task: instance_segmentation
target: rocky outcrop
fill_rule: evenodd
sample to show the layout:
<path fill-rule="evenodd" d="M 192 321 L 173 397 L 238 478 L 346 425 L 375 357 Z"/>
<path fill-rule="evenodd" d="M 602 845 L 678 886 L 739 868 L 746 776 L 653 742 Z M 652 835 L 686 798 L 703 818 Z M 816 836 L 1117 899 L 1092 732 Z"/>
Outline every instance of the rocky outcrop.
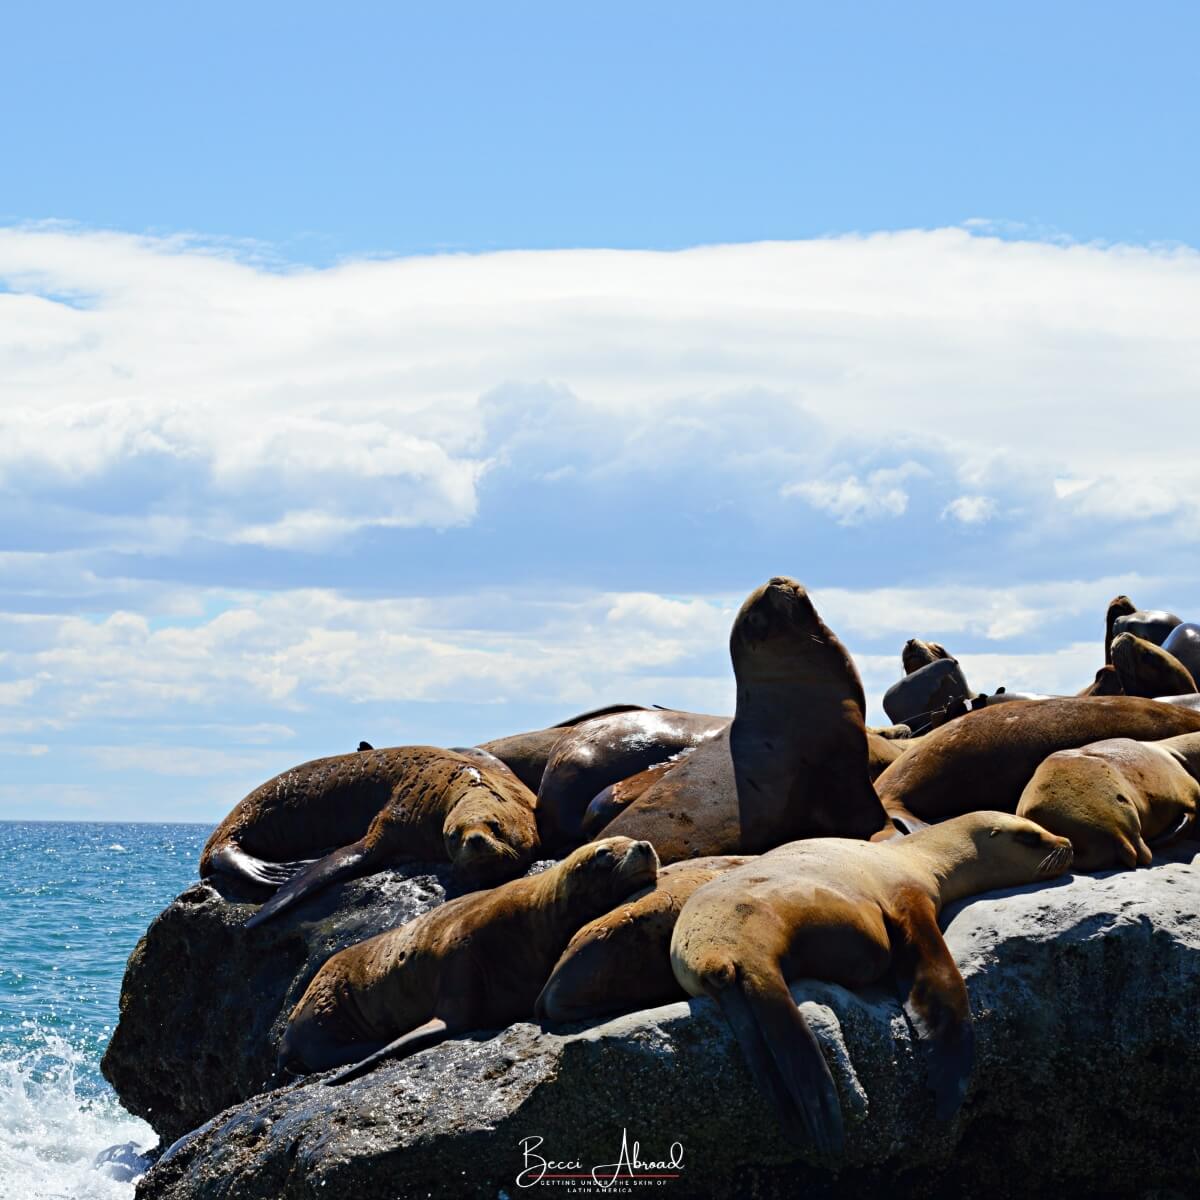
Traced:
<path fill-rule="evenodd" d="M 653 1168 L 663 1195 L 682 1196 L 1163 1196 L 1196 1194 L 1200 1178 L 1190 1121 L 1200 1099 L 1200 863 L 1193 842 L 1142 870 L 1067 878 L 1042 888 L 988 894 L 947 910 L 947 939 L 968 983 L 976 1025 L 976 1065 L 966 1105 L 951 1124 L 935 1124 L 921 1056 L 897 1001 L 884 988 L 858 994 L 806 981 L 793 988 L 831 1061 L 847 1120 L 847 1155 L 838 1170 L 807 1160 L 802 1148 L 784 1139 L 754 1088 L 723 1020 L 708 1001 L 683 1002 L 580 1029 L 553 1031 L 526 1024 L 449 1042 L 336 1089 L 315 1081 L 291 1085 L 231 1107 L 169 1149 L 138 1185 L 139 1200 L 276 1200 L 283 1197 L 525 1196 L 527 1153 L 565 1164 L 547 1174 L 587 1175 L 594 1166 L 613 1171 L 624 1143 Z M 395 896 L 409 884 L 378 880 L 349 885 L 318 922 L 333 945 L 369 887 Z M 237 1083 L 223 1066 L 224 1092 L 251 1090 L 270 1054 L 263 1048 Z M 203 935 L 228 939 L 214 894 L 188 902 L 206 911 Z M 197 1061 L 233 1059 L 245 1042 L 195 1044 Z M 255 1016 L 260 1041 L 271 1043 L 283 1004 L 272 990 L 271 1012 Z M 130 969 L 145 971 L 165 932 L 151 928 Z M 213 999 L 213 1033 L 230 1027 Z M 231 1002 L 244 1007 L 253 993 L 247 982 Z M 187 1105 L 175 1098 L 172 1109 L 177 1127 Z M 243 950 L 239 969 L 250 975 L 254 960 Z M 307 982 L 303 965 L 288 997 Z M 291 935 L 309 945 L 304 925 Z M 123 1024 L 136 1009 L 123 1001 Z M 215 980 L 206 995 L 223 995 Z"/>

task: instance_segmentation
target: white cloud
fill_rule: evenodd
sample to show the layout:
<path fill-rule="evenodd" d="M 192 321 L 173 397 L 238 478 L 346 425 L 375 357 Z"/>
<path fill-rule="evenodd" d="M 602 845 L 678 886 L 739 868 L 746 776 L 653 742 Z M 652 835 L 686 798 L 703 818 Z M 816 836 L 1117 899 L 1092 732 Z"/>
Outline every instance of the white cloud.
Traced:
<path fill-rule="evenodd" d="M 908 493 L 901 485 L 905 479 L 929 475 L 928 470 L 915 463 L 909 462 L 897 468 L 884 468 L 873 471 L 862 481 L 853 473 L 837 481 L 810 481 L 787 484 L 781 490 L 781 495 L 801 497 L 814 507 L 830 513 L 841 525 L 855 525 L 869 520 L 903 515 L 908 505 Z"/>
<path fill-rule="evenodd" d="M 965 525 L 983 524 L 994 516 L 996 509 L 995 501 L 990 497 L 979 495 L 964 495 L 956 498 L 946 505 L 942 513 L 943 519 L 949 517 Z"/>

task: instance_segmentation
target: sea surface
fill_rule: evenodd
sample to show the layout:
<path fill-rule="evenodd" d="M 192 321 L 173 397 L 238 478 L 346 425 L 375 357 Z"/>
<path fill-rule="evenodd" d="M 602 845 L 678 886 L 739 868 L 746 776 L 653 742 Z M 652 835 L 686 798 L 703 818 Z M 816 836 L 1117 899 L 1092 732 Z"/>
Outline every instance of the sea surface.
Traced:
<path fill-rule="evenodd" d="M 0 822 L 0 1200 L 129 1200 L 135 1189 L 127 1166 L 94 1167 L 99 1152 L 129 1142 L 146 1151 L 158 1142 L 150 1126 L 126 1112 L 100 1074 L 99 1063 L 117 1021 L 120 987 L 126 961 L 151 919 L 179 892 L 196 880 L 199 853 L 212 828 L 203 825 L 36 822 Z"/>

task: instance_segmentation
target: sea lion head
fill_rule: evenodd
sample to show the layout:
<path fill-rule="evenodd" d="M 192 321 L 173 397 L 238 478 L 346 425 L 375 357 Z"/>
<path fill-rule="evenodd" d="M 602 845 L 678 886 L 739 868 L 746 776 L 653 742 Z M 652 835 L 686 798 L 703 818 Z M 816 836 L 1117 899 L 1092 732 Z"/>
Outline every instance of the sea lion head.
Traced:
<path fill-rule="evenodd" d="M 1075 867 L 1086 872 L 1122 865 L 1129 868 L 1150 863 L 1152 854 L 1143 838 L 1140 813 L 1134 801 L 1134 787 L 1111 761 L 1075 749 L 1056 752 L 1044 759 L 1020 796 L 1017 813 L 1070 840 L 1074 850 Z"/>
<path fill-rule="evenodd" d="M 1055 877 L 1067 870 L 1073 862 L 1072 844 L 1068 838 L 1052 832 L 1026 817 L 1000 811 L 980 811 L 953 818 L 912 835 L 905 841 L 917 844 L 917 838 L 936 844 L 952 844 L 948 863 L 953 873 L 963 873 L 952 886 L 953 895 L 971 894 L 995 888 L 1015 886 Z M 965 836 L 972 848 L 964 855 L 961 842 Z"/>
<path fill-rule="evenodd" d="M 598 905 L 597 912 L 604 912 L 634 892 L 653 885 L 659 869 L 658 856 L 651 842 L 623 837 L 609 837 L 587 844 L 572 852 L 560 865 L 570 895 L 585 895 L 591 907 Z"/>
<path fill-rule="evenodd" d="M 934 642 L 927 642 L 913 637 L 905 643 L 901 655 L 903 670 L 908 674 L 939 659 L 947 659 L 951 657 L 941 644 Z"/>
<path fill-rule="evenodd" d="M 1190 673 L 1175 657 L 1148 640 L 1127 632 L 1118 635 L 1112 642 L 1112 661 L 1124 691 L 1128 695 L 1147 697 L 1182 694 L 1195 691 L 1195 682 Z"/>
<path fill-rule="evenodd" d="M 443 835 L 446 852 L 457 874 L 466 882 L 487 885 L 513 878 L 531 862 L 539 844 L 533 806 L 522 802 L 520 797 L 489 786 L 480 778 L 467 787 L 448 813 L 443 826 Z"/>

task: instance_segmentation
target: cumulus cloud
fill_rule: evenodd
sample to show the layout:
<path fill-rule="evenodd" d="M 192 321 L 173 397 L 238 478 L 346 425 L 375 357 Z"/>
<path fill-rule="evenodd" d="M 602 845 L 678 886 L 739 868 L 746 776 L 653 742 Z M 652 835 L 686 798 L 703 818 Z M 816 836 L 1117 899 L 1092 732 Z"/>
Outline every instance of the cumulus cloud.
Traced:
<path fill-rule="evenodd" d="M 837 481 L 811 481 L 788 484 L 781 489 L 782 496 L 798 496 L 813 506 L 829 513 L 842 525 L 854 525 L 869 520 L 903 515 L 908 506 L 909 494 L 901 485 L 907 478 L 927 476 L 930 471 L 916 463 L 908 462 L 896 468 L 885 468 L 872 471 L 862 482 L 853 473 Z"/>
<path fill-rule="evenodd" d="M 979 495 L 964 495 L 954 498 L 943 510 L 942 515 L 943 519 L 950 518 L 964 525 L 977 525 L 985 523 L 995 515 L 996 507 L 995 501 L 991 497 Z"/>

